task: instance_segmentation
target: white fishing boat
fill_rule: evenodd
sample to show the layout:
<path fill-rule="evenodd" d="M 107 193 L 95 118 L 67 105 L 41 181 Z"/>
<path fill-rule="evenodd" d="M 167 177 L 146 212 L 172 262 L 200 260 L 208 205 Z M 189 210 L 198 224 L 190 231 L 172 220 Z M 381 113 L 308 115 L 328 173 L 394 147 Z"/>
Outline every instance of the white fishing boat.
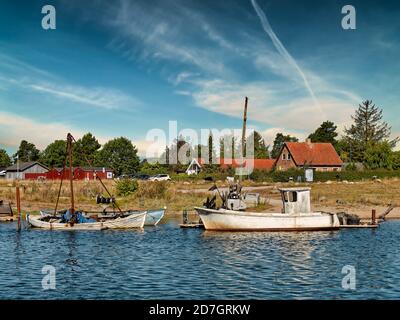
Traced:
<path fill-rule="evenodd" d="M 238 210 L 232 210 L 226 208 L 204 208 L 196 207 L 195 209 L 199 215 L 204 225 L 205 229 L 209 230 L 230 231 L 303 231 L 326 230 L 332 230 L 339 229 L 340 223 L 336 213 L 316 212 L 312 212 L 310 202 L 310 188 L 284 188 L 280 190 L 283 204 L 283 208 L 282 212 L 250 212 Z M 234 203 L 229 201 L 241 201 L 239 197 L 235 199 L 227 199 L 229 205 Z"/>
<path fill-rule="evenodd" d="M 91 222 L 72 223 L 67 221 L 63 222 L 61 218 L 53 218 L 49 216 L 46 217 L 42 216 L 32 216 L 28 214 L 26 218 L 28 223 L 33 227 L 41 228 L 51 230 L 94 230 L 117 229 L 124 229 L 143 228 L 145 222 L 146 216 L 146 211 L 145 211 L 126 215 L 128 216 L 117 217 L 113 219 L 101 219 L 101 221 Z"/>

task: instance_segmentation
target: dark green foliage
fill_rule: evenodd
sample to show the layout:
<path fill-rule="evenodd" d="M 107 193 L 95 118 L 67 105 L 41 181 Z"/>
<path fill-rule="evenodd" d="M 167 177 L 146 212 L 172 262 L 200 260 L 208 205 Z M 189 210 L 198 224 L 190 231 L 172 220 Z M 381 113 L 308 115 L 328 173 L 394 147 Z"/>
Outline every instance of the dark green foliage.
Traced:
<path fill-rule="evenodd" d="M 11 159 L 9 155 L 7 154 L 6 150 L 2 149 L 0 149 L 0 167 L 7 167 L 11 165 Z"/>
<path fill-rule="evenodd" d="M 142 174 L 154 175 L 159 174 L 164 174 L 168 173 L 168 168 L 165 166 L 161 164 L 157 163 L 152 164 L 146 161 L 143 161 L 140 165 L 139 169 L 137 170 Z"/>
<path fill-rule="evenodd" d="M 109 167 L 113 169 L 116 175 L 127 174 L 132 174 L 136 172 L 139 166 L 139 158 L 137 154 L 137 150 L 130 140 L 124 137 L 120 137 L 111 140 L 104 144 L 103 148 L 99 151 L 95 161 L 98 166 Z"/>
<path fill-rule="evenodd" d="M 269 158 L 269 146 L 265 146 L 265 141 L 261 134 L 256 131 L 255 131 L 247 138 L 248 142 L 252 138 L 254 142 L 254 159 L 265 159 Z"/>
<path fill-rule="evenodd" d="M 377 143 L 368 143 L 365 150 L 364 155 L 364 163 L 367 168 L 372 169 L 384 168 L 385 169 L 393 169 L 393 154 L 391 146 L 388 141 Z"/>
<path fill-rule="evenodd" d="M 325 121 L 316 129 L 314 133 L 311 134 L 307 137 L 313 142 L 318 142 L 331 143 L 335 148 L 337 143 L 337 142 L 336 138 L 338 135 L 337 131 L 336 133 L 337 127 L 333 122 L 329 121 Z"/>
<path fill-rule="evenodd" d="M 343 180 L 352 181 L 371 180 L 375 177 L 382 179 L 383 178 L 387 178 L 400 177 L 400 170 L 388 170 L 384 169 L 356 171 L 354 167 L 353 169 L 347 169 L 343 171 L 339 172 L 325 172 L 315 171 L 314 176 L 314 181 L 326 182 L 327 180 L 334 181 L 338 180 L 343 181 Z M 304 182 L 304 170 L 300 169 L 298 170 L 293 169 L 286 171 L 270 171 L 272 172 L 256 170 L 250 175 L 250 179 L 259 182 L 288 182 L 291 176 L 296 183 L 298 175 L 302 177 L 302 181 Z"/>
<path fill-rule="evenodd" d="M 15 163 L 17 159 L 18 158 L 20 162 L 22 162 L 37 161 L 39 158 L 40 152 L 33 143 L 29 143 L 28 141 L 24 140 L 22 140 L 19 147 L 17 152 L 13 155 L 14 161 Z"/>
<path fill-rule="evenodd" d="M 95 160 L 97 153 L 101 146 L 97 139 L 90 133 L 86 133 L 82 138 L 78 139 L 74 145 L 74 166 L 89 166 L 93 164 Z"/>
<path fill-rule="evenodd" d="M 66 141 L 64 140 L 55 140 L 53 143 L 49 144 L 46 148 L 40 155 L 40 162 L 47 166 L 51 168 L 58 167 L 63 167 L 63 164 L 66 157 Z"/>
<path fill-rule="evenodd" d="M 345 130 L 348 147 L 347 153 L 351 155 L 351 161 L 360 162 L 364 162 L 367 148 L 373 147 L 377 144 L 384 142 L 390 136 L 391 128 L 387 123 L 382 120 L 382 110 L 377 107 L 369 99 L 361 103 L 352 118 L 354 122 L 351 127 Z M 389 142 L 391 147 L 395 146 L 398 140 L 397 138 L 394 140 Z"/>
<path fill-rule="evenodd" d="M 298 138 L 288 135 L 283 135 L 282 133 L 278 133 L 275 138 L 272 151 L 271 152 L 271 158 L 275 159 L 278 157 L 281 150 L 285 142 L 297 142 L 299 141 Z"/>

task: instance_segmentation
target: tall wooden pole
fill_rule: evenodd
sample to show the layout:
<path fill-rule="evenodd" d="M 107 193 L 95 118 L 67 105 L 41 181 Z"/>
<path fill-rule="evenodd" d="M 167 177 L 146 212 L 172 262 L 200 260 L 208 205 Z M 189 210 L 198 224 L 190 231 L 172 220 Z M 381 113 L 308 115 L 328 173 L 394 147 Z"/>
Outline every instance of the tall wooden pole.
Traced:
<path fill-rule="evenodd" d="M 245 97 L 245 102 L 243 118 L 242 138 L 241 143 L 241 154 L 242 162 L 241 166 L 244 166 L 243 165 L 244 157 L 245 141 L 246 129 L 247 115 L 248 97 Z M 243 170 L 241 170 L 241 173 L 239 177 L 239 181 L 243 180 L 242 179 L 242 176 Z M 244 167 L 240 167 L 242 168 Z"/>
<path fill-rule="evenodd" d="M 68 145 L 69 166 L 69 178 L 70 182 L 71 202 L 71 206 L 70 210 L 73 217 L 74 217 L 75 213 L 74 197 L 73 182 L 73 177 L 72 154 L 72 137 L 70 133 L 69 132 L 67 141 Z"/>

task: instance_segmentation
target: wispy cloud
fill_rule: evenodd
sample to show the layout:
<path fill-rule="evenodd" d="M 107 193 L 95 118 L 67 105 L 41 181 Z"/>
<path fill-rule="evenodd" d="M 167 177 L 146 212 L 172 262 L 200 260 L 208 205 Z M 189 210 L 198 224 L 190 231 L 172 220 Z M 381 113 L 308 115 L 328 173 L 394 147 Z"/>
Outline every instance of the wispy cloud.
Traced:
<path fill-rule="evenodd" d="M 70 132 L 77 138 L 81 137 L 86 132 L 64 123 L 60 122 L 42 122 L 12 113 L 0 111 L 0 144 L 7 147 L 16 148 L 23 139 L 27 139 L 34 143 L 39 149 L 43 149 L 50 143 L 57 139 L 65 139 L 68 132 Z M 96 136 L 100 143 L 105 143 L 110 137 Z"/>
<path fill-rule="evenodd" d="M 275 47 L 282 56 L 290 65 L 294 67 L 302 79 L 306 88 L 310 94 L 316 107 L 320 108 L 319 103 L 311 86 L 305 74 L 296 61 L 286 49 L 273 30 L 265 14 L 256 1 L 257 0 L 250 0 L 261 22 L 263 28 L 265 32 L 269 35 Z"/>
<path fill-rule="evenodd" d="M 91 131 L 96 137 L 100 144 L 103 145 L 108 141 L 116 137 L 96 134 L 96 128 L 93 130 L 86 129 L 86 131 L 69 124 L 61 122 L 43 122 L 12 113 L 0 111 L 0 147 L 12 149 L 17 149 L 22 139 L 23 140 L 28 140 L 36 145 L 40 150 L 44 150 L 49 144 L 58 139 L 63 140 L 66 138 L 67 133 L 72 133 L 75 138 L 78 139 L 84 135 L 87 131 Z M 137 147 L 139 156 L 145 156 L 150 145 L 154 144 L 154 142 L 143 140 L 137 140 L 135 139 L 131 142 Z M 158 149 L 162 150 L 165 146 L 160 145 Z"/>
<path fill-rule="evenodd" d="M 140 100 L 124 93 L 117 89 L 106 87 L 90 87 L 68 83 L 51 73 L 36 67 L 30 65 L 22 61 L 2 54 L 0 57 L 4 59 L 0 63 L 0 84 L 4 85 L 4 90 L 8 86 L 15 86 L 26 91 L 52 96 L 58 99 L 90 106 L 107 109 L 135 108 L 143 104 Z"/>
<path fill-rule="evenodd" d="M 64 85 L 66 86 L 57 86 L 47 83 L 43 83 L 39 84 L 31 84 L 27 86 L 35 91 L 45 94 L 49 94 L 61 99 L 66 99 L 75 102 L 93 106 L 108 109 L 118 109 L 129 106 L 132 107 L 136 107 L 141 104 L 141 102 L 123 93 L 118 90 L 105 88 L 97 88 L 99 87 L 90 88 L 78 86 Z"/>
<path fill-rule="evenodd" d="M 288 129 L 309 130 L 330 117 L 342 123 L 351 112 L 351 105 L 357 97 L 355 93 L 338 88 L 327 82 L 313 71 L 301 68 L 299 64 L 286 49 L 271 27 L 266 16 L 255 0 L 251 1 L 264 30 L 272 41 L 272 47 L 255 35 L 241 30 L 235 42 L 229 40 L 213 26 L 211 20 L 181 2 L 175 2 L 171 8 L 163 6 L 150 7 L 143 4 L 133 3 L 123 0 L 116 10 L 116 19 L 111 19 L 113 28 L 118 30 L 118 40 L 114 40 L 113 46 L 123 54 L 144 57 L 153 63 L 158 60 L 167 60 L 177 64 L 166 78 L 176 88 L 173 92 L 180 95 L 191 96 L 196 105 L 211 111 L 235 117 L 242 117 L 243 96 L 249 96 L 251 101 L 249 118 L 272 127 L 284 127 Z M 260 80 L 244 80 L 236 63 L 257 75 Z M 320 102 L 316 97 L 316 91 L 320 97 Z M 235 29 L 229 28 L 230 33 Z"/>

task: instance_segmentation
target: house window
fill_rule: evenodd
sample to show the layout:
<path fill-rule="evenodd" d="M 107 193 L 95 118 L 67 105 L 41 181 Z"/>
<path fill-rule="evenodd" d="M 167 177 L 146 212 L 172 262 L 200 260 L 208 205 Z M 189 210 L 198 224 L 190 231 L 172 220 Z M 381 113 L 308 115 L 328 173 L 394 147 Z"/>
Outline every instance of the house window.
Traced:
<path fill-rule="evenodd" d="M 286 160 L 286 154 L 284 152 L 282 155 L 282 159 L 285 160 Z"/>
<path fill-rule="evenodd" d="M 291 154 L 289 152 L 287 155 L 287 160 L 290 160 L 291 158 Z"/>

